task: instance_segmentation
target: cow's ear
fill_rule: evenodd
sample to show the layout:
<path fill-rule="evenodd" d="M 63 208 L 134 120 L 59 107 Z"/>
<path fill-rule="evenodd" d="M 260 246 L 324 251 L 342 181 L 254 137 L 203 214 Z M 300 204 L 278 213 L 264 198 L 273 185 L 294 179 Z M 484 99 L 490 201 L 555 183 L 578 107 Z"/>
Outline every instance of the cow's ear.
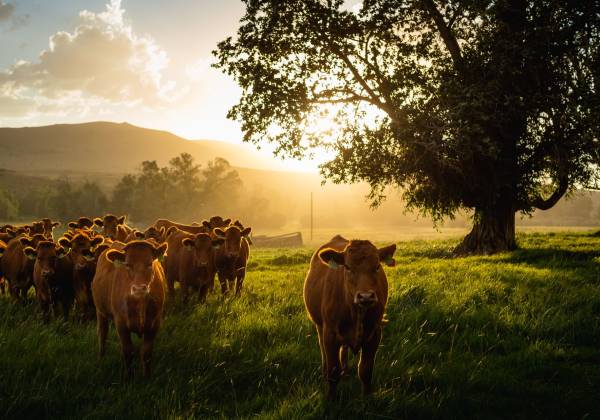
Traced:
<path fill-rule="evenodd" d="M 94 225 L 101 227 L 103 227 L 104 224 L 102 219 L 98 218 L 95 218 L 93 222 Z"/>
<path fill-rule="evenodd" d="M 19 239 L 19 241 L 23 247 L 29 247 L 33 246 L 33 242 L 32 242 L 31 238 L 23 237 Z"/>
<path fill-rule="evenodd" d="M 78 228 L 78 224 L 75 222 L 69 222 L 67 226 L 72 229 L 76 229 Z"/>
<path fill-rule="evenodd" d="M 344 260 L 344 252 L 339 252 L 331 248 L 327 248 L 320 251 L 318 255 L 322 262 L 327 265 L 332 269 L 336 269 L 340 267 L 345 265 Z"/>
<path fill-rule="evenodd" d="M 35 260 L 37 256 L 37 253 L 35 249 L 29 246 L 24 248 L 23 247 L 23 252 L 26 257 L 31 260 Z"/>
<path fill-rule="evenodd" d="M 223 221 L 224 226 L 225 225 L 229 225 L 231 223 L 231 219 L 229 218 L 225 219 Z"/>
<path fill-rule="evenodd" d="M 124 252 L 114 249 L 110 250 L 106 253 L 106 258 L 110 261 L 117 267 L 124 265 L 126 256 L 125 252 Z"/>
<path fill-rule="evenodd" d="M 160 236 L 164 238 L 165 234 L 165 228 L 164 226 L 159 229 Z"/>
<path fill-rule="evenodd" d="M 57 258 L 61 259 L 67 256 L 70 252 L 70 248 L 65 248 L 61 246 L 57 246 L 56 249 L 56 254 Z"/>
<path fill-rule="evenodd" d="M 192 251 L 194 248 L 194 244 L 195 246 L 194 240 L 190 238 L 185 238 L 181 241 L 184 246 L 188 251 Z"/>
<path fill-rule="evenodd" d="M 126 217 L 127 216 L 122 216 L 118 218 L 117 221 L 118 224 L 124 224 Z"/>
<path fill-rule="evenodd" d="M 162 262 L 164 258 L 165 252 L 167 251 L 168 245 L 167 243 L 164 243 L 159 246 L 155 248 L 154 253 L 154 258 L 157 259 Z"/>
<path fill-rule="evenodd" d="M 102 236 L 97 236 L 92 239 L 91 240 L 92 247 L 94 247 L 103 243 L 104 239 Z"/>
<path fill-rule="evenodd" d="M 202 222 L 202 226 L 203 226 L 209 229 L 211 228 L 210 222 L 206 220 L 203 220 Z"/>
<path fill-rule="evenodd" d="M 57 227 L 61 225 L 61 223 L 59 222 L 53 222 L 52 225 L 52 227 Z"/>
<path fill-rule="evenodd" d="M 379 258 L 381 262 L 385 263 L 388 266 L 392 267 L 396 265 L 396 262 L 393 257 L 394 253 L 396 250 L 396 245 L 394 244 L 392 245 L 378 249 Z"/>
<path fill-rule="evenodd" d="M 70 239 L 69 239 L 65 237 L 61 237 L 58 241 L 59 245 L 63 247 L 64 248 L 71 248 L 72 245 Z"/>
<path fill-rule="evenodd" d="M 225 231 L 224 231 L 220 228 L 215 228 L 213 231 L 216 236 L 224 238 L 225 236 Z"/>
<path fill-rule="evenodd" d="M 244 237 L 247 237 L 250 233 L 252 229 L 251 227 L 248 227 L 246 228 L 241 231 L 241 235 Z"/>
<path fill-rule="evenodd" d="M 144 237 L 144 233 L 139 231 L 135 231 L 134 234 L 135 237 L 139 239 L 143 239 Z"/>
<path fill-rule="evenodd" d="M 172 226 L 167 229 L 165 236 L 167 238 L 173 233 L 179 229 L 175 226 Z"/>
<path fill-rule="evenodd" d="M 223 244 L 225 240 L 223 239 L 225 238 L 216 238 L 212 240 L 212 247 L 215 249 L 219 249 Z"/>

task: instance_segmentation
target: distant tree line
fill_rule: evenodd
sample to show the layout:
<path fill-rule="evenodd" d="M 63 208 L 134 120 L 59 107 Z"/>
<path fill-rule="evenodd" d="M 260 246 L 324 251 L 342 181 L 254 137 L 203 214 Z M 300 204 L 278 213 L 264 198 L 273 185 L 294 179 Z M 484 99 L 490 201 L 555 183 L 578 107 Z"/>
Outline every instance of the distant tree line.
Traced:
<path fill-rule="evenodd" d="M 267 215 L 269 203 L 265 198 L 258 199 L 259 208 L 254 210 L 252 201 L 243 194 L 243 183 L 237 171 L 224 158 L 216 158 L 203 166 L 196 163 L 190 154 L 184 153 L 168 161 L 168 166 L 160 167 L 156 161 L 144 161 L 137 172 L 125 175 L 110 191 L 103 190 L 96 181 L 87 181 L 77 184 L 67 180 L 59 180 L 12 188 L 0 185 L 0 220 L 13 220 L 44 217 L 65 221 L 84 215 L 93 216 L 109 212 L 127 215 L 129 220 L 144 225 L 164 217 L 188 222 L 201 220 L 215 214 L 229 215 L 246 219 L 250 223 L 260 216 L 267 217 L 274 228 L 284 221 L 283 216 L 275 214 Z"/>

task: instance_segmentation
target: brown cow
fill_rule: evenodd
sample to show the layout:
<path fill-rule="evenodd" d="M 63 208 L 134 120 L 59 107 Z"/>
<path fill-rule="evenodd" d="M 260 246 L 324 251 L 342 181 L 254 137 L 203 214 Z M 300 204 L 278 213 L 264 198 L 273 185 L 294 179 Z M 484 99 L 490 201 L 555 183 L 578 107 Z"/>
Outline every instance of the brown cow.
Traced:
<path fill-rule="evenodd" d="M 135 240 L 152 240 L 159 244 L 165 242 L 166 232 L 164 226 L 159 229 L 153 226 L 149 226 L 146 230 L 142 232 L 137 230 L 132 231 L 127 237 L 125 241 L 126 243 Z"/>
<path fill-rule="evenodd" d="M 184 239 L 193 237 L 193 235 L 187 232 L 180 230 L 177 227 L 173 226 L 168 229 L 167 236 L 168 252 L 164 261 L 164 265 L 167 285 L 169 294 L 173 297 L 174 293 L 175 282 L 179 282 L 179 267 L 180 257 L 182 253 Z"/>
<path fill-rule="evenodd" d="M 42 234 L 49 240 L 53 240 L 53 229 L 56 227 L 60 226 L 60 222 L 54 222 L 50 219 L 48 218 L 44 218 L 40 220 L 43 225 L 43 230 Z"/>
<path fill-rule="evenodd" d="M 92 285 L 97 314 L 97 330 L 100 356 L 105 355 L 107 333 L 110 319 L 114 322 L 120 340 L 126 375 L 129 379 L 133 373 L 132 366 L 134 351 L 131 336 L 132 332 L 143 338 L 141 353 L 144 375 L 149 376 L 151 372 L 151 359 L 154 340 L 160 327 L 165 296 L 164 273 L 159 260 L 167 249 L 167 243 L 156 247 L 148 241 L 134 241 L 127 244 L 115 242 L 112 247 L 101 255 L 98 265 L 98 269 Z"/>
<path fill-rule="evenodd" d="M 94 226 L 94 222 L 91 218 L 87 217 L 80 217 L 77 221 L 73 221 L 68 223 L 68 227 L 71 229 L 90 229 Z"/>
<path fill-rule="evenodd" d="M 101 233 L 106 237 L 111 239 L 111 240 L 124 242 L 129 234 L 134 230 L 125 224 L 125 216 L 118 217 L 111 214 L 107 214 L 102 219 L 98 218 L 94 219 L 94 225 L 104 228 Z"/>
<path fill-rule="evenodd" d="M 194 234 L 203 233 L 210 233 L 212 229 L 219 228 L 223 228 L 227 227 L 231 223 L 231 219 L 224 219 L 219 216 L 212 216 L 209 221 L 203 221 L 202 224 L 196 224 L 188 225 L 175 222 L 165 219 L 160 219 L 155 222 L 154 226 L 159 229 L 164 227 L 167 232 L 170 227 L 176 227 L 180 230 L 190 233 Z"/>
<path fill-rule="evenodd" d="M 224 239 L 224 243 L 217 251 L 215 258 L 218 276 L 222 292 L 224 295 L 235 286 L 233 284 L 236 280 L 235 289 L 236 296 L 240 296 L 245 276 L 247 262 L 249 257 L 249 246 L 247 238 L 251 231 L 250 227 L 241 230 L 236 226 L 230 226 L 224 230 L 219 228 L 213 230 L 213 234 L 218 238 Z"/>
<path fill-rule="evenodd" d="M 349 241 L 338 235 L 316 251 L 311 260 L 310 268 L 304 284 L 304 301 L 308 313 L 317 330 L 322 359 L 322 372 L 328 384 L 327 395 L 330 399 L 335 397 L 336 387 L 342 374 L 347 373 L 347 351 L 349 347 L 354 353 L 361 352 L 358 373 L 365 394 L 371 392 L 371 381 L 375 356 L 382 336 L 382 323 L 388 296 L 388 285 L 386 276 L 381 266 L 381 261 L 390 266 L 396 265 L 393 256 L 397 246 L 393 245 L 378 249 L 369 241 L 359 240 Z"/>
<path fill-rule="evenodd" d="M 67 262 L 65 258 L 69 251 L 51 241 L 42 241 L 38 243 L 37 249 L 30 247 L 23 248 L 23 252 L 29 259 L 34 261 L 33 280 L 36 292 L 36 296 L 40 305 L 45 323 L 49 321 L 50 310 L 52 306 L 56 317 L 58 314 L 58 307 L 61 307 L 64 318 L 67 319 L 69 312 L 74 300 L 74 292 L 70 277 L 71 277 L 71 265 Z"/>
<path fill-rule="evenodd" d="M 199 292 L 200 302 L 204 302 L 209 290 L 213 289 L 215 275 L 216 273 L 215 256 L 218 249 L 223 243 L 225 239 L 219 238 L 213 239 L 208 233 L 200 233 L 196 235 L 187 234 L 187 236 L 181 240 L 183 247 L 180 251 L 179 259 L 178 276 L 181 285 L 184 302 L 188 299 L 188 288 L 191 288 Z"/>
<path fill-rule="evenodd" d="M 31 237 L 24 235 L 15 238 L 9 241 L 1 261 L 2 269 L 5 278 L 9 284 L 9 291 L 12 297 L 16 300 L 26 299 L 28 291 L 33 284 L 33 272 L 34 262 L 28 259 L 23 252 L 24 247 L 31 247 L 36 248 L 38 243 L 46 239 L 42 234 L 37 234 Z"/>
<path fill-rule="evenodd" d="M 95 248 L 103 242 L 103 238 L 100 235 L 92 238 L 86 233 L 81 231 L 69 239 L 63 237 L 58 240 L 59 244 L 65 248 L 70 249 L 68 258 L 72 268 L 72 275 L 71 279 L 75 294 L 75 300 L 80 311 L 82 311 L 84 319 L 92 319 L 94 314 L 94 303 L 92 298 L 91 285 L 96 269 L 96 261 Z"/>

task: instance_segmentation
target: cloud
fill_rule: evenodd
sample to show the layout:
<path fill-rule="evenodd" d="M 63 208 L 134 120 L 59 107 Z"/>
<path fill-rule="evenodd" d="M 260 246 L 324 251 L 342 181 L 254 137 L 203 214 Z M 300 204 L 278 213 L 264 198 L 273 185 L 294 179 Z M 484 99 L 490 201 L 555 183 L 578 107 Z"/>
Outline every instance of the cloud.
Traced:
<path fill-rule="evenodd" d="M 0 73 L 0 100 L 8 102 L 8 96 L 13 100 L 29 100 L 41 105 L 38 112 L 60 106 L 78 106 L 88 100 L 92 103 L 138 105 L 152 108 L 163 107 L 175 98 L 175 82 L 163 81 L 163 73 L 168 63 L 167 55 L 150 36 L 139 36 L 125 19 L 120 0 L 111 0 L 104 12 L 96 13 L 85 10 L 80 12 L 78 24 L 72 32 L 60 31 L 50 36 L 48 49 L 41 52 L 36 62 L 21 61 Z M 4 115 L 1 107 L 0 116 Z"/>
<path fill-rule="evenodd" d="M 0 1 L 0 22 L 7 21 L 11 19 L 14 13 L 15 6 L 11 4 L 8 4 L 1 0 Z"/>

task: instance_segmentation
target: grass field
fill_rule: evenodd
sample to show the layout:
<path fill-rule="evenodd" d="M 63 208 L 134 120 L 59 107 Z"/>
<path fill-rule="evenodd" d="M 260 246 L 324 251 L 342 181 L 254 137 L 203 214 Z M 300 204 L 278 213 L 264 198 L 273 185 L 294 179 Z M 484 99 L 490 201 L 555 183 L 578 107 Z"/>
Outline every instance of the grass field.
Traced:
<path fill-rule="evenodd" d="M 115 332 L 111 327 L 107 357 L 99 362 L 96 351 L 95 324 L 53 322 L 44 326 L 35 303 L 19 307 L 0 297 L 0 418 L 253 418 L 410 418 L 531 418 L 600 419 L 600 238 L 581 232 L 519 234 L 520 250 L 491 257 L 452 258 L 451 251 L 457 239 L 401 241 L 396 255 L 397 267 L 386 269 L 391 290 L 383 341 L 378 354 L 374 377 L 375 392 L 370 397 L 361 397 L 359 380 L 354 376 L 340 384 L 338 402 L 325 402 L 316 334 L 304 311 L 301 289 L 312 249 L 278 250 L 253 250 L 243 297 L 224 301 L 212 295 L 206 305 L 169 302 L 166 318 L 155 347 L 154 376 L 146 381 L 138 373 L 132 383 L 120 382 L 121 361 Z"/>

